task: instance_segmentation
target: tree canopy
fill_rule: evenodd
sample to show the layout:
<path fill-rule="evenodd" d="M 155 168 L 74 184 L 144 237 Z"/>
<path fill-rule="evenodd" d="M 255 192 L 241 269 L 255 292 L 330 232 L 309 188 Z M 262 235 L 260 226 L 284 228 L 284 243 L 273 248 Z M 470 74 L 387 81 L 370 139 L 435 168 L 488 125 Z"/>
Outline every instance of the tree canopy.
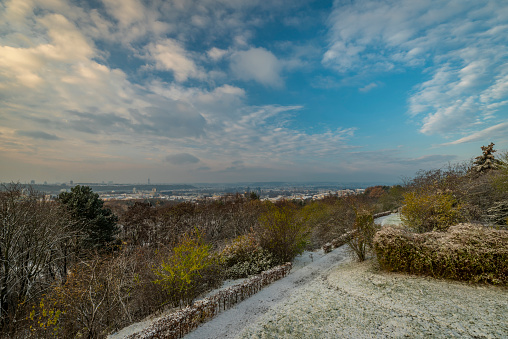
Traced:
<path fill-rule="evenodd" d="M 103 247 L 108 243 L 114 240 L 114 235 L 118 232 L 117 223 L 118 219 L 109 208 L 103 208 L 104 202 L 100 199 L 98 194 L 93 192 L 90 187 L 78 185 L 72 188 L 70 192 L 63 192 L 59 194 L 58 199 L 69 212 L 73 218 L 79 221 L 82 227 L 81 229 L 84 234 L 84 245 L 88 248 L 98 248 Z"/>

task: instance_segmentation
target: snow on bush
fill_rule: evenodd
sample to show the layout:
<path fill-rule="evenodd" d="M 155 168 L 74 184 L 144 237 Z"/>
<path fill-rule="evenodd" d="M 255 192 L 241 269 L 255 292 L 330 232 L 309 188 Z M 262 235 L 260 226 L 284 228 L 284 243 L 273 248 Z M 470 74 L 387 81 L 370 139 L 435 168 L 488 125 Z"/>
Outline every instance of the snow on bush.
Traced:
<path fill-rule="evenodd" d="M 452 226 L 445 232 L 431 232 L 420 234 L 412 233 L 405 230 L 386 227 L 377 233 L 374 239 L 374 246 L 379 263 L 383 268 L 393 271 L 405 272 L 413 274 L 422 274 L 442 278 L 499 284 L 508 284 L 508 231 L 467 224 Z"/>

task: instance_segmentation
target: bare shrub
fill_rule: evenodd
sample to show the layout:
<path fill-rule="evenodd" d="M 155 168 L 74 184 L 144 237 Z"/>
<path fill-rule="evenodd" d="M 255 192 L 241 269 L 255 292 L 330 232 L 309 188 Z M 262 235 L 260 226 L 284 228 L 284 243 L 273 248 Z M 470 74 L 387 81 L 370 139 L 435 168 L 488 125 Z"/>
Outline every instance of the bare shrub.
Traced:
<path fill-rule="evenodd" d="M 310 242 L 307 246 L 307 249 L 313 249 L 318 248 L 342 235 L 347 229 L 349 225 L 344 221 L 347 217 L 347 207 L 343 199 L 331 197 L 320 201 L 314 201 L 304 206 L 299 213 L 309 229 L 311 230 Z"/>
<path fill-rule="evenodd" d="M 192 305 L 163 317 L 142 331 L 127 336 L 128 339 L 138 339 L 161 338 L 176 339 L 181 338 L 204 322 L 212 318 L 222 311 L 231 308 L 237 303 L 242 301 L 261 290 L 264 287 L 275 281 L 284 277 L 289 273 L 292 267 L 291 262 L 275 267 L 258 275 L 252 277 L 242 283 L 220 291 L 212 296 L 198 301 Z"/>
<path fill-rule="evenodd" d="M 368 253 L 373 247 L 373 239 L 377 229 L 377 226 L 375 225 L 373 215 L 367 210 L 355 210 L 356 217 L 353 226 L 352 231 L 348 234 L 350 235 L 346 238 L 346 242 L 349 246 L 358 260 L 359 261 L 364 261 L 367 257 Z"/>
<path fill-rule="evenodd" d="M 380 266 L 388 270 L 416 274 L 429 275 L 435 277 L 498 284 L 508 284 L 508 231 L 498 230 L 467 224 L 460 224 L 449 228 L 447 232 L 432 232 L 421 234 L 411 233 L 401 229 L 385 227 L 374 236 L 374 246 Z"/>

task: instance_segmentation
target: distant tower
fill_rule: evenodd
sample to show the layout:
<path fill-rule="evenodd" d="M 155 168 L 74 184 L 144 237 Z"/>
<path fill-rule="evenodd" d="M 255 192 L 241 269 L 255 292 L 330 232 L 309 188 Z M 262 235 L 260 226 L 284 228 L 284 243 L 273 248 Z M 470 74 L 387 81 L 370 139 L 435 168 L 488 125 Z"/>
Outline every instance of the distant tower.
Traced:
<path fill-rule="evenodd" d="M 70 184 L 72 187 L 73 183 L 73 180 L 70 180 Z"/>
<path fill-rule="evenodd" d="M 31 180 L 31 185 L 34 185 L 35 184 L 35 180 Z"/>
<path fill-rule="evenodd" d="M 150 185 L 150 178 L 148 178 L 148 185 Z"/>

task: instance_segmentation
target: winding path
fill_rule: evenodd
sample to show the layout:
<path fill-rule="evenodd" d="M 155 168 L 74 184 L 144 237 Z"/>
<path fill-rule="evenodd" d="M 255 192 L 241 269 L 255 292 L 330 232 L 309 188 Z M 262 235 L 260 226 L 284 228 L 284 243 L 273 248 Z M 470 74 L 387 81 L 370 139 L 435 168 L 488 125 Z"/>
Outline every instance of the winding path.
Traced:
<path fill-rule="evenodd" d="M 235 338 L 246 326 L 255 322 L 258 318 L 266 313 L 269 309 L 276 308 L 277 304 L 293 295 L 298 293 L 299 289 L 320 276 L 325 277 L 328 271 L 339 263 L 350 260 L 347 255 L 345 245 L 311 262 L 306 266 L 291 273 L 286 277 L 273 283 L 248 299 L 238 304 L 234 307 L 220 314 L 210 321 L 202 325 L 198 328 L 184 337 L 185 339 L 226 338 Z"/>

